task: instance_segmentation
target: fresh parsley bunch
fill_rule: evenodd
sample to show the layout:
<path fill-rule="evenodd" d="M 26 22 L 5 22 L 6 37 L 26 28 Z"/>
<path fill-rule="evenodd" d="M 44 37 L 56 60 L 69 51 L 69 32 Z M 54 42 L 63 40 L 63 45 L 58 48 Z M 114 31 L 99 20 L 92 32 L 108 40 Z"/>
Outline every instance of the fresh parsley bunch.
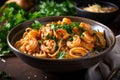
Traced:
<path fill-rule="evenodd" d="M 7 40 L 6 40 L 8 32 L 14 27 L 18 24 L 22 22 L 27 20 L 25 17 L 26 13 L 24 9 L 20 8 L 17 4 L 13 3 L 9 3 L 11 4 L 5 4 L 3 9 L 0 9 L 0 13 L 3 15 L 0 17 L 1 26 L 0 24 L 0 56 L 8 56 L 10 52 L 10 50 L 7 44 Z"/>
<path fill-rule="evenodd" d="M 48 0 L 44 1 L 41 1 L 39 5 L 38 3 L 38 8 L 37 6 L 38 10 L 32 13 L 29 13 L 29 18 L 32 19 L 43 17 L 54 16 L 63 16 L 68 15 L 66 16 L 71 15 L 72 16 L 76 15 L 76 11 L 75 10 L 74 5 L 70 0 L 66 0 L 60 3 L 58 3 L 53 0 Z"/>

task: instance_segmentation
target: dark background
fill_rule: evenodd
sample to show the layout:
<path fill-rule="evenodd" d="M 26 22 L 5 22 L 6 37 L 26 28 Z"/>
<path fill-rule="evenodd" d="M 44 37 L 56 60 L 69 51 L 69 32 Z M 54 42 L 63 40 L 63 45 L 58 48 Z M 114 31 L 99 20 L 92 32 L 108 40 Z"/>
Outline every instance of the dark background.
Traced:
<path fill-rule="evenodd" d="M 119 6 L 120 8 L 120 0 L 102 0 L 105 1 L 111 2 Z M 0 6 L 2 6 L 3 5 L 5 1 L 8 1 L 6 0 L 0 0 Z M 71 0 L 69 1 L 81 2 L 86 1 L 84 0 Z M 35 2 L 39 2 L 41 0 L 32 0 Z M 65 0 L 53 0 L 59 2 L 63 1 Z M 91 0 L 91 1 L 92 1 L 93 0 Z"/>
<path fill-rule="evenodd" d="M 3 3 L 4 5 L 4 2 L 7 0 L 0 0 L 0 5 L 1 7 Z"/>

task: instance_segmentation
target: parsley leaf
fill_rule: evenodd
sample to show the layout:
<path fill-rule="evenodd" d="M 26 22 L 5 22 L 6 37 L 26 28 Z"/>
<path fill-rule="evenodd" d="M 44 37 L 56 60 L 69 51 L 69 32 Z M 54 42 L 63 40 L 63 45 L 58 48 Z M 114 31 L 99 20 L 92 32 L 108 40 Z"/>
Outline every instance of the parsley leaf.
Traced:
<path fill-rule="evenodd" d="M 66 52 L 64 51 L 60 52 L 59 52 L 57 56 L 59 60 L 60 59 L 61 59 L 65 57 Z"/>
<path fill-rule="evenodd" d="M 42 28 L 43 25 L 37 20 L 35 20 L 33 24 L 32 22 L 32 28 L 35 29 L 39 30 L 41 26 Z"/>

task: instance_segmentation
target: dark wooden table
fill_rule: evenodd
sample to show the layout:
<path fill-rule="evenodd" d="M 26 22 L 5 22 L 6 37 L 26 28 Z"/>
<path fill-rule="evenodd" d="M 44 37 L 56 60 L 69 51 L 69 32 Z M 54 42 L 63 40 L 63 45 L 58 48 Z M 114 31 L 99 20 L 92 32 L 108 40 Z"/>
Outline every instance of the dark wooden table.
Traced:
<path fill-rule="evenodd" d="M 6 58 L 4 58 L 6 62 L 0 60 L 0 71 L 4 71 L 11 75 L 13 79 L 14 80 L 84 80 L 85 71 L 82 71 L 75 74 L 71 74 L 61 75 L 57 76 L 43 73 L 43 72 L 38 69 L 32 67 L 26 64 L 19 59 L 14 55 L 13 56 Z M 104 24 L 106 25 L 112 29 L 112 31 L 116 34 L 114 35 L 119 35 L 120 33 L 120 13 L 115 20 L 111 23 L 108 24 Z"/>
<path fill-rule="evenodd" d="M 85 75 L 85 71 L 82 71 L 82 73 L 80 72 L 78 72 L 74 74 L 59 75 L 55 75 L 47 74 L 43 73 L 41 70 L 34 68 L 26 64 L 19 59 L 15 56 L 11 56 L 11 57 L 5 59 L 6 62 L 4 62 L 0 61 L 0 71 L 4 71 L 8 73 L 6 74 L 10 74 L 10 76 L 11 76 L 13 80 L 75 80 L 80 79 L 84 80 L 84 77 L 83 76 Z"/>

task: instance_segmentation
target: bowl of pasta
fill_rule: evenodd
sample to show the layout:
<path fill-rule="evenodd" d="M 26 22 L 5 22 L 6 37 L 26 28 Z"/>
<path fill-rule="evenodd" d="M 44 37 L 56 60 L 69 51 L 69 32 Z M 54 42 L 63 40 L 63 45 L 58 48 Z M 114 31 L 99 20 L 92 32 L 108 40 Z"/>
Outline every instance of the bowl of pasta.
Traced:
<path fill-rule="evenodd" d="M 116 18 L 119 11 L 119 7 L 113 3 L 104 1 L 97 1 L 93 0 L 95 1 L 86 1 L 78 3 L 76 3 L 75 9 L 76 9 L 78 16 L 92 19 L 98 21 L 102 23 L 107 24 L 113 21 L 114 21 L 115 17 Z"/>
<path fill-rule="evenodd" d="M 22 23 L 18 25 L 10 31 L 7 37 L 7 42 L 12 51 L 14 52 L 16 56 L 22 60 L 22 61 L 31 66 L 39 69 L 47 73 L 57 73 L 74 72 L 79 71 L 83 69 L 86 69 L 94 65 L 103 59 L 109 51 L 111 51 L 115 43 L 115 37 L 112 31 L 106 26 L 98 22 L 88 19 L 80 17 L 66 16 L 60 16 L 58 17 L 53 17 L 39 18 L 34 20 L 30 20 Z"/>

